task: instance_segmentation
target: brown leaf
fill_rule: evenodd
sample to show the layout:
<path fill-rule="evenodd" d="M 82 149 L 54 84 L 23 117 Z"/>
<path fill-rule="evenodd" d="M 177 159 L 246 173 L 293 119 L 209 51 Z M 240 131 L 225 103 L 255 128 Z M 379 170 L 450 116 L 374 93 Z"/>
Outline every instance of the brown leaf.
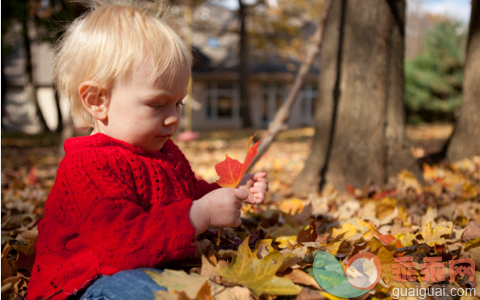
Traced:
<path fill-rule="evenodd" d="M 190 298 L 194 298 L 197 296 L 198 292 L 208 279 L 206 278 L 194 273 L 188 274 L 183 271 L 178 271 L 166 269 L 161 273 L 146 270 L 145 272 L 152 278 L 153 282 L 154 281 L 160 285 L 166 287 L 170 291 L 176 291 L 183 297 L 181 294 L 184 293 Z"/>
<path fill-rule="evenodd" d="M 310 242 L 316 241 L 316 239 L 318 236 L 316 229 L 316 226 L 315 221 L 312 220 L 310 225 L 307 226 L 298 233 L 297 238 L 297 243 Z"/>
<path fill-rule="evenodd" d="M 2 252 L 1 259 L 1 277 L 2 281 L 9 277 L 16 275 L 17 271 L 16 265 L 16 261 L 18 257 L 18 250 L 8 244 L 7 244 Z"/>
<path fill-rule="evenodd" d="M 312 287 L 318 290 L 323 290 L 319 285 L 315 279 L 307 273 L 301 270 L 297 269 L 290 269 L 285 272 L 278 275 L 288 278 L 294 282 L 294 283 L 301 284 L 307 286 Z"/>
<path fill-rule="evenodd" d="M 216 266 L 211 263 L 206 257 L 202 255 L 201 260 L 202 258 L 202 264 L 200 274 L 202 276 L 210 278 L 210 277 L 217 276 L 217 270 Z"/>
<path fill-rule="evenodd" d="M 407 282 L 403 283 L 404 282 L 398 282 L 393 280 L 394 275 L 392 271 L 392 264 L 395 264 L 393 253 L 396 253 L 394 244 L 393 249 L 389 249 L 385 246 L 377 239 L 373 238 L 370 243 L 370 249 L 367 251 L 377 256 L 381 263 L 381 277 L 387 285 L 392 285 L 396 287 L 412 287 L 411 283 Z"/>
<path fill-rule="evenodd" d="M 209 284 L 210 284 L 211 294 L 215 300 L 253 300 L 251 293 L 248 288 L 240 286 L 227 287 L 210 281 Z"/>
<path fill-rule="evenodd" d="M 302 290 L 297 296 L 295 299 L 296 300 L 323 300 L 328 299 L 325 295 L 321 293 L 321 291 L 306 287 L 302 289 Z"/>
<path fill-rule="evenodd" d="M 467 226 L 462 236 L 462 241 L 467 242 L 470 240 L 475 239 L 480 237 L 480 225 L 475 223 L 474 221 L 471 221 Z"/>
<path fill-rule="evenodd" d="M 213 296 L 211 294 L 210 286 L 208 282 L 208 280 L 201 288 L 198 293 L 196 299 L 201 300 L 215 300 Z"/>

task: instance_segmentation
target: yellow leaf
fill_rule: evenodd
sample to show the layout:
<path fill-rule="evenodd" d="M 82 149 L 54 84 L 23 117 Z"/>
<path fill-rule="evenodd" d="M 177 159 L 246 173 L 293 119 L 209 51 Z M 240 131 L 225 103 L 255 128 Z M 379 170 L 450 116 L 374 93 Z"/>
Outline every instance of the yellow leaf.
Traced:
<path fill-rule="evenodd" d="M 297 237 L 298 233 L 302 228 L 303 227 L 293 227 L 287 224 L 284 224 L 279 227 L 273 227 L 265 229 L 266 232 L 268 237 L 275 238 L 289 236 L 293 236 Z"/>
<path fill-rule="evenodd" d="M 320 293 L 329 299 L 332 300 L 348 300 L 348 298 L 344 298 L 338 297 L 334 295 L 330 294 L 326 292 L 322 292 Z"/>
<path fill-rule="evenodd" d="M 382 220 L 387 217 L 391 215 L 395 210 L 397 206 L 397 201 L 394 199 L 387 197 L 385 198 L 384 198 L 377 204 L 376 209 L 376 215 L 379 220 Z"/>
<path fill-rule="evenodd" d="M 413 245 L 413 240 L 415 239 L 416 235 L 417 234 L 408 233 L 402 234 L 400 233 L 396 235 L 395 238 L 398 238 L 402 245 L 405 247 Z"/>
<path fill-rule="evenodd" d="M 375 233 L 372 231 L 368 231 L 364 233 L 363 236 L 362 236 L 365 241 L 370 241 L 374 236 L 375 238 Z"/>
<path fill-rule="evenodd" d="M 195 273 L 189 274 L 183 271 L 177 271 L 173 270 L 165 269 L 162 273 L 153 271 L 145 271 L 157 284 L 166 288 L 170 291 L 176 291 L 180 293 L 184 292 L 189 298 L 194 299 L 197 297 L 198 293 L 207 280 L 207 278 L 199 275 Z"/>
<path fill-rule="evenodd" d="M 465 251 L 469 251 L 470 249 L 475 248 L 480 246 L 480 237 L 478 237 L 478 238 L 470 240 L 470 241 L 465 244 L 464 249 Z"/>
<path fill-rule="evenodd" d="M 478 193 L 476 186 L 470 183 L 464 183 L 462 186 L 462 190 L 461 194 L 462 198 L 467 199 L 473 198 L 477 197 Z"/>
<path fill-rule="evenodd" d="M 400 288 L 409 287 L 407 288 L 413 287 L 411 283 L 407 281 L 406 283 L 395 281 L 393 279 L 394 275 L 392 271 L 392 264 L 395 263 L 393 254 L 391 254 L 395 252 L 395 245 L 393 244 L 391 249 L 389 249 L 390 245 L 385 247 L 377 238 L 373 238 L 370 243 L 370 249 L 367 251 L 377 256 L 381 263 L 381 277 L 386 284 L 389 285 Z"/>
<path fill-rule="evenodd" d="M 326 252 L 327 252 L 335 256 L 337 253 L 340 246 L 343 242 L 344 241 L 338 241 L 331 243 L 327 244 L 326 248 Z"/>
<path fill-rule="evenodd" d="M 422 218 L 422 228 L 426 224 L 430 222 L 433 223 L 433 226 L 436 225 L 435 220 L 438 216 L 438 210 L 435 208 L 429 207 L 427 210 L 427 211 L 423 217 Z"/>
<path fill-rule="evenodd" d="M 412 189 L 417 194 L 421 194 L 422 192 L 422 188 L 418 181 L 412 173 L 406 170 L 402 170 L 402 172 L 396 176 L 399 180 L 399 183 L 401 183 L 401 189 L 403 190 Z"/>
<path fill-rule="evenodd" d="M 436 245 L 442 245 L 446 244 L 446 240 L 443 236 L 451 237 L 452 231 L 452 226 L 453 226 L 452 222 L 447 222 L 439 224 L 433 228 L 432 222 L 427 222 L 424 226 L 421 233 L 423 238 L 423 242 L 427 244 L 428 246 L 433 247 Z"/>
<path fill-rule="evenodd" d="M 283 249 L 287 248 L 289 244 L 294 245 L 297 243 L 297 236 L 281 236 L 276 238 L 275 237 L 275 242 L 279 243 L 278 246 L 278 248 L 282 248 Z"/>
<path fill-rule="evenodd" d="M 301 291 L 301 287 L 297 286 L 290 279 L 278 277 L 275 274 L 282 265 L 285 260 L 293 256 L 290 254 L 283 255 L 278 251 L 274 251 L 261 259 L 258 259 L 256 253 L 252 253 L 249 247 L 248 238 L 239 246 L 237 255 L 233 259 L 232 263 L 228 266 L 224 266 L 218 265 L 218 274 L 230 282 L 246 286 L 250 289 L 256 298 L 263 294 L 278 295 L 296 295 Z"/>
<path fill-rule="evenodd" d="M 335 228 L 333 228 L 332 236 L 335 240 L 336 239 L 346 240 L 352 237 L 357 233 L 357 229 L 353 224 L 349 223 L 344 223 L 344 224 L 341 230 L 339 230 Z"/>
<path fill-rule="evenodd" d="M 293 199 L 283 200 L 279 208 L 281 211 L 287 214 L 293 214 L 301 212 L 303 210 L 306 201 L 295 198 L 291 198 Z"/>
<path fill-rule="evenodd" d="M 368 228 L 370 231 L 377 232 L 377 229 L 369 222 L 361 218 L 358 218 L 357 221 L 357 223 L 361 226 Z"/>
<path fill-rule="evenodd" d="M 261 258 L 265 256 L 274 251 L 274 249 L 271 245 L 271 244 L 273 240 L 271 239 L 262 239 L 258 242 L 257 249 L 257 253 L 260 259 Z"/>

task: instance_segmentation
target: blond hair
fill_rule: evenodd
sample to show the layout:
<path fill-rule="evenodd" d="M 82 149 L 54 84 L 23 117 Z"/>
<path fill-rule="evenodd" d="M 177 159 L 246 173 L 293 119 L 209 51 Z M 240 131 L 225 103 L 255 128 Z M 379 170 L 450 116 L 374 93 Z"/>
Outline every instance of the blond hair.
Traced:
<path fill-rule="evenodd" d="M 157 79 L 167 70 L 175 70 L 187 64 L 191 64 L 191 53 L 179 36 L 165 23 L 166 13 L 165 6 L 159 1 L 150 2 L 131 0 L 95 0 L 90 2 L 90 11 L 75 20 L 58 43 L 54 66 L 54 81 L 59 95 L 68 99 L 71 105 L 71 113 L 75 126 L 94 126 L 94 119 L 84 108 L 78 90 L 79 86 L 86 81 L 93 81 L 103 88 L 111 90 L 118 81 L 130 79 L 134 69 L 144 66 L 152 67 L 151 81 Z"/>

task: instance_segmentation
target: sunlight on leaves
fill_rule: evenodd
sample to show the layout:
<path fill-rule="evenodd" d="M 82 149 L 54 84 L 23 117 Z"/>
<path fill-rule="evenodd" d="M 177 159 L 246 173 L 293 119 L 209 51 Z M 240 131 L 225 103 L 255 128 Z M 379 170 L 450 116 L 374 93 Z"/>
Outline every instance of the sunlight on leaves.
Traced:
<path fill-rule="evenodd" d="M 248 245 L 248 238 L 238 247 L 238 253 L 234 258 L 231 264 L 226 267 L 218 266 L 218 274 L 230 282 L 234 282 L 248 287 L 256 297 L 263 294 L 282 295 L 295 295 L 299 293 L 301 288 L 288 279 L 279 277 L 275 275 L 285 259 L 292 255 L 282 255 L 279 251 L 275 251 L 258 260 L 256 253 L 252 253 Z"/>

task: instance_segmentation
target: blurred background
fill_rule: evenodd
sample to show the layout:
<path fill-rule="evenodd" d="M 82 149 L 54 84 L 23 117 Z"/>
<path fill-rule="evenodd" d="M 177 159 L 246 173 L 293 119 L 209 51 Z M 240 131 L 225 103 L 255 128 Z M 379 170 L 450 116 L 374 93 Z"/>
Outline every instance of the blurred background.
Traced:
<path fill-rule="evenodd" d="M 331 153 L 345 152 L 346 145 L 335 144 L 333 140 L 346 139 L 357 145 L 355 152 L 363 144 L 364 152 L 371 152 L 374 160 L 379 156 L 372 150 L 382 147 L 381 142 L 360 142 L 375 134 L 376 127 L 381 126 L 415 157 L 433 163 L 446 157 L 448 143 L 459 115 L 462 102 L 467 39 L 471 10 L 471 1 L 431 0 L 376 1 L 378 5 L 359 6 L 352 1 L 272 0 L 179 0 L 169 2 L 171 17 L 166 21 L 191 45 L 194 58 L 192 79 L 179 133 L 175 137 L 180 141 L 209 137 L 213 131 L 225 130 L 227 135 L 245 137 L 257 131 L 271 137 L 260 150 L 263 154 L 280 131 L 297 130 L 321 144 L 320 148 L 307 144 L 312 156 L 323 157 L 313 173 L 325 168 Z M 89 134 L 89 128 L 74 128 L 69 113 L 69 103 L 56 94 L 51 75 L 55 43 L 72 20 L 84 13 L 86 9 L 80 3 L 62 0 L 2 1 L 2 148 L 5 152 L 18 146 L 44 144 L 58 147 L 53 153 L 60 159 L 63 154 L 63 141 L 72 136 Z M 453 160 L 478 154 L 478 149 L 447 157 Z M 349 160 L 372 162 L 372 157 L 351 156 Z M 383 174 L 375 182 L 386 183 L 391 174 Z M 2 165 L 9 165 L 6 156 L 2 155 Z M 395 149 L 397 145 L 389 145 L 390 151 L 399 154 Z M 365 179 L 357 175 L 360 179 L 353 184 L 363 184 Z M 407 161 L 402 166 L 409 169 Z M 378 152 L 386 153 L 385 147 Z M 383 165 L 391 163 L 379 161 Z"/>
<path fill-rule="evenodd" d="M 169 23 L 192 45 L 195 58 L 191 104 L 192 112 L 184 122 L 184 128 L 196 131 L 208 131 L 217 129 L 266 128 L 277 110 L 286 97 L 305 55 L 309 40 L 316 28 L 324 5 L 323 1 L 304 0 L 295 2 L 278 0 L 258 1 L 174 1 L 171 7 Z M 2 130 L 35 134 L 46 132 L 60 132 L 71 126 L 68 114 L 68 104 L 59 100 L 53 87 L 51 75 L 54 44 L 69 23 L 85 11 L 81 4 L 58 0 L 30 0 L 26 1 L 2 1 Z M 448 124 L 454 121 L 455 112 L 461 104 L 462 94 L 462 74 L 465 57 L 466 37 L 470 13 L 470 1 L 433 1 L 407 0 L 405 31 L 405 103 L 407 123 L 415 125 L 425 123 Z M 315 101 L 318 97 L 318 78 L 322 68 L 317 56 L 292 109 L 288 124 L 289 128 L 312 126 Z M 241 113 L 245 105 L 249 113 Z M 246 83 L 239 82 L 246 78 Z"/>
<path fill-rule="evenodd" d="M 258 131 L 256 138 L 263 138 L 251 172 L 267 171 L 270 189 L 265 207 L 254 207 L 255 218 L 268 221 L 272 226 L 282 226 L 280 217 L 302 211 L 304 221 L 321 213 L 322 233 L 350 218 L 363 215 L 372 208 L 365 202 L 374 199 L 379 220 L 385 206 L 389 212 L 402 208 L 401 226 L 422 225 L 423 216 L 437 209 L 454 214 L 447 218 L 461 228 L 480 215 L 480 76 L 480 0 L 189 0 L 170 1 L 170 17 L 167 21 L 191 46 L 194 58 L 192 77 L 180 128 L 173 138 L 188 158 L 197 176 L 213 182 L 217 177 L 214 166 L 225 158 L 225 154 L 242 161 L 245 155 L 249 137 Z M 56 94 L 51 75 L 55 43 L 70 23 L 86 11 L 78 2 L 62 0 L 2 1 L 1 119 L 2 273 L 2 299 L 23 299 L 35 254 L 36 222 L 43 217 L 46 198 L 54 183 L 58 165 L 63 156 L 63 143 L 66 138 L 90 134 L 89 128 L 75 128 L 69 115 L 69 103 Z M 281 239 L 285 235 L 296 237 L 296 230 L 274 236 Z"/>

